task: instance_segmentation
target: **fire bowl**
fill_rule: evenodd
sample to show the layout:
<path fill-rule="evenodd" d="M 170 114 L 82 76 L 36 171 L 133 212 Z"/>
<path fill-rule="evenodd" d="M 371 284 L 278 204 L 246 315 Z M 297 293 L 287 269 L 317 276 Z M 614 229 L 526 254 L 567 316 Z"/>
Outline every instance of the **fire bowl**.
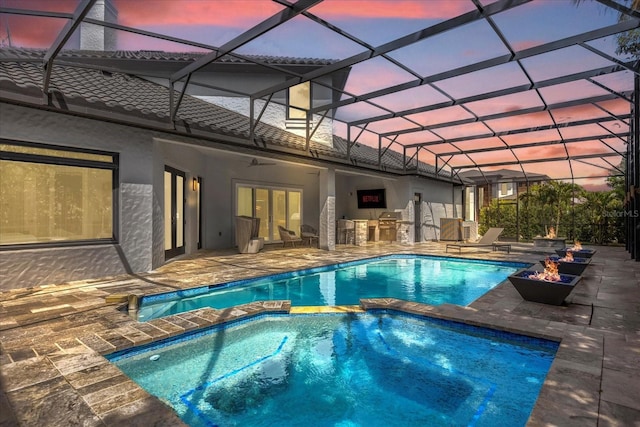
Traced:
<path fill-rule="evenodd" d="M 523 269 L 509 276 L 509 280 L 519 293 L 524 300 L 553 305 L 561 305 L 582 277 L 580 276 L 560 274 L 561 281 L 553 282 L 529 278 L 528 276 L 537 273 L 536 271 Z"/>
<path fill-rule="evenodd" d="M 582 275 L 582 274 L 591 261 L 591 258 L 574 258 L 574 261 L 560 261 L 561 258 L 557 256 L 549 256 L 548 259 L 558 264 L 558 272 L 561 274 L 565 274 L 578 276 Z M 541 265 L 544 267 L 545 265 L 545 260 L 540 260 Z"/>
<path fill-rule="evenodd" d="M 591 258 L 596 252 L 596 250 L 583 248 L 584 249 L 578 250 L 572 250 L 573 254 L 574 257 L 581 258 Z M 571 249 L 570 247 L 566 247 L 561 249 L 556 249 L 555 251 L 558 255 L 561 258 L 566 256 L 566 252 Z"/>

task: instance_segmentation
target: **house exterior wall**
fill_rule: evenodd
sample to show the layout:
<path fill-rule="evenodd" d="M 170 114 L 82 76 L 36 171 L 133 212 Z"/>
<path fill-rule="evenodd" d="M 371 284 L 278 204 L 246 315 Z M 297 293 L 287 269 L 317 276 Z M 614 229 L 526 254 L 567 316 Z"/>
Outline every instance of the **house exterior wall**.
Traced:
<path fill-rule="evenodd" d="M 286 106 L 279 104 L 269 103 L 261 117 L 261 121 L 268 124 L 302 137 L 306 137 L 306 129 L 292 128 L 288 128 L 286 122 Z M 200 99 L 244 115 L 250 117 L 250 100 L 245 97 L 200 96 Z M 321 121 L 319 116 L 315 115 L 311 126 L 311 130 L 318 126 L 311 139 L 311 140 L 318 143 L 329 145 L 333 145 L 333 127 L 332 120 L 327 118 Z M 261 111 L 265 103 L 262 99 L 255 102 L 256 115 Z"/>
<path fill-rule="evenodd" d="M 414 193 L 420 193 L 422 197 L 420 211 L 421 215 L 420 222 L 420 228 L 422 236 L 414 236 L 415 240 L 425 241 L 440 240 L 440 218 L 450 218 L 461 217 L 462 209 L 461 200 L 458 198 L 454 204 L 454 198 L 453 185 L 446 183 L 428 180 L 413 178 L 412 189 L 410 196 L 412 201 Z"/>
<path fill-rule="evenodd" d="M 231 155 L 217 150 L 186 145 L 187 138 L 94 120 L 6 104 L 0 104 L 0 138 L 119 153 L 119 170 L 117 243 L 30 249 L 0 250 L 0 290 L 10 289 L 151 270 L 165 264 L 164 245 L 164 166 L 168 165 L 185 172 L 185 253 L 197 251 L 197 193 L 191 189 L 192 178 L 200 176 L 202 180 L 202 246 L 206 249 L 234 248 L 235 184 L 242 183 L 294 188 L 302 190 L 303 202 L 302 221 L 318 228 L 319 222 L 319 169 L 282 164 L 254 167 L 249 167 L 252 156 Z"/>
<path fill-rule="evenodd" d="M 119 245 L 110 244 L 19 250 L 0 251 L 0 290 L 31 286 L 124 273 L 128 271 L 140 272 L 149 270 L 153 267 L 151 242 L 154 227 L 161 218 L 151 214 L 154 210 L 153 171 L 153 147 L 149 133 L 138 129 L 34 109 L 0 103 L 0 137 L 70 147 L 88 148 L 119 153 L 119 174 L 118 213 Z"/>
<path fill-rule="evenodd" d="M 452 184 L 415 177 L 401 177 L 390 179 L 364 176 L 340 175 L 336 178 L 336 219 L 344 217 L 350 219 L 377 219 L 383 211 L 402 211 L 402 219 L 411 223 L 401 227 L 398 239 L 401 243 L 413 243 L 417 241 L 439 240 L 440 218 L 453 216 L 455 212 L 461 212 L 462 207 L 459 200 L 455 206 L 453 200 Z M 386 192 L 387 209 L 357 209 L 357 190 L 385 188 Z M 416 238 L 414 225 L 415 219 L 414 203 L 413 198 L 415 193 L 421 193 L 422 196 L 420 218 L 422 236 Z"/>
<path fill-rule="evenodd" d="M 119 157 L 117 199 L 116 243 L 107 243 L 0 250 L 0 290 L 12 289 L 151 270 L 165 264 L 164 243 L 164 167 L 168 165 L 185 173 L 185 254 L 197 251 L 197 192 L 192 189 L 192 178 L 202 177 L 202 248 L 207 249 L 221 249 L 235 247 L 234 219 L 236 202 L 235 189 L 238 184 L 296 189 L 302 192 L 303 201 L 302 222 L 321 229 L 323 219 L 321 209 L 327 208 L 326 201 L 320 207 L 322 168 L 284 163 L 262 166 L 249 166 L 254 156 L 247 153 L 231 153 L 208 147 L 191 145 L 192 138 L 9 104 L 0 103 L 0 138 L 118 153 Z M 335 197 L 331 198 L 334 218 L 377 218 L 383 210 L 358 210 L 356 195 L 357 189 L 387 188 L 387 210 L 402 211 L 404 220 L 413 221 L 413 192 L 423 193 L 423 222 L 431 222 L 432 235 L 425 233 L 425 240 L 436 236 L 440 216 L 451 216 L 454 211 L 453 196 L 451 184 L 411 177 L 388 178 L 335 173 Z M 415 237 L 412 226 L 407 225 L 400 235 L 400 242 L 412 243 Z"/>

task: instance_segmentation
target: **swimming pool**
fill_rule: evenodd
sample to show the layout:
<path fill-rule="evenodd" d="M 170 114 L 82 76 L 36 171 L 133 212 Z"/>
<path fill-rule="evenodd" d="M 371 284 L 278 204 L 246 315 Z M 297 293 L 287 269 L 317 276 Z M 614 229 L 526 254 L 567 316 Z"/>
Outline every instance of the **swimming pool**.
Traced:
<path fill-rule="evenodd" d="M 268 276 L 262 278 L 237 281 L 225 284 L 142 297 L 137 319 L 142 321 L 205 307 L 211 307 L 219 309 L 261 300 L 291 300 L 292 306 L 357 305 L 362 298 L 390 297 L 435 305 L 445 303 L 467 305 L 507 278 L 512 273 L 531 264 L 413 255 L 393 255 L 383 257 Z"/>
<path fill-rule="evenodd" d="M 558 347 L 554 342 L 447 321 L 378 310 L 364 314 L 270 315 L 224 327 L 220 327 L 137 349 L 108 356 L 122 371 L 149 392 L 174 408 L 182 419 L 191 426 L 249 426 L 276 425 L 387 426 L 391 425 L 424 426 L 514 426 L 525 425 Z"/>

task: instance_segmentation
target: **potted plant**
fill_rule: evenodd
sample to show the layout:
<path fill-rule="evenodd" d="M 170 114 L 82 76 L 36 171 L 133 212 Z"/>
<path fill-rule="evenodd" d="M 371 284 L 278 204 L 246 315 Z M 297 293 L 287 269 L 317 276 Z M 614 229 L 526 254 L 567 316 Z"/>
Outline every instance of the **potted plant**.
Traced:
<path fill-rule="evenodd" d="M 509 280 L 523 298 L 528 301 L 536 302 L 554 305 L 561 305 L 581 278 L 581 276 L 562 274 L 558 273 L 558 264 L 548 259 L 544 271 L 540 272 L 526 269 L 522 269 L 507 277 Z"/>

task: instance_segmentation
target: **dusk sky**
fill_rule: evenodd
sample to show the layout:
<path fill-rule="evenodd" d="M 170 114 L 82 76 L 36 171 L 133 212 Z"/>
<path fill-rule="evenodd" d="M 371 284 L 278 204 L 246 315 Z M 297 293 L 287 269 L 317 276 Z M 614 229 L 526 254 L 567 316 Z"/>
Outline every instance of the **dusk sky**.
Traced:
<path fill-rule="evenodd" d="M 450 166 L 464 166 L 472 163 L 487 164 L 520 160 L 563 157 L 568 155 L 608 153 L 626 150 L 624 141 L 611 133 L 628 132 L 628 122 L 615 120 L 605 123 L 508 135 L 502 138 L 492 137 L 493 133 L 565 123 L 577 120 L 629 114 L 629 102 L 620 99 L 575 107 L 557 109 L 400 135 L 396 142 L 404 144 L 453 140 L 457 142 L 427 146 L 435 154 L 509 146 L 513 149 L 453 155 Z M 492 18 L 510 46 L 505 45 L 486 20 L 480 20 L 388 53 L 390 58 L 403 64 L 421 77 L 428 77 L 449 70 L 509 54 L 509 47 L 516 52 L 618 23 L 619 14 L 594 1 L 540 0 L 497 14 Z M 370 100 L 377 106 L 359 102 L 339 109 L 336 118 L 343 121 L 351 121 L 448 101 L 513 87 L 544 81 L 569 74 L 612 66 L 612 62 L 582 46 L 573 46 L 448 79 Z M 281 10 L 282 6 L 269 0 L 113 0 L 120 24 L 215 46 L 220 46 Z M 471 0 L 371 1 L 347 0 L 326 0 L 307 11 L 374 47 L 476 9 Z M 410 116 L 371 123 L 358 141 L 378 146 L 376 134 L 458 120 L 561 103 L 577 99 L 633 90 L 632 72 L 622 71 L 612 74 L 518 93 L 415 114 Z M 341 60 L 366 51 L 363 47 L 301 15 L 236 50 L 241 54 L 320 58 Z M 12 46 L 44 48 L 49 46 L 67 20 L 61 19 L 0 14 L 0 38 L 6 46 L 9 33 Z M 361 95 L 393 85 L 414 81 L 416 77 L 381 56 L 353 65 L 345 90 L 349 95 Z M 119 31 L 117 41 L 119 50 L 198 51 L 193 47 Z M 0 0 L 1 7 L 72 13 L 78 4 L 78 0 Z M 608 174 L 604 168 L 619 164 L 621 156 L 571 161 L 574 177 L 587 177 Z M 525 170 L 558 178 L 571 177 L 568 161 L 524 164 Z M 616 37 L 612 35 L 586 43 L 591 47 L 622 60 L 629 60 L 616 54 Z M 531 148 L 516 148 L 522 144 L 584 137 L 598 135 L 593 140 Z M 435 155 L 421 149 L 420 159 L 434 164 Z M 582 185 L 599 185 L 603 179 L 575 181 Z M 346 137 L 346 127 L 336 122 L 336 133 Z M 520 171 L 519 166 L 499 166 Z M 480 0 L 486 6 L 494 1 Z"/>

